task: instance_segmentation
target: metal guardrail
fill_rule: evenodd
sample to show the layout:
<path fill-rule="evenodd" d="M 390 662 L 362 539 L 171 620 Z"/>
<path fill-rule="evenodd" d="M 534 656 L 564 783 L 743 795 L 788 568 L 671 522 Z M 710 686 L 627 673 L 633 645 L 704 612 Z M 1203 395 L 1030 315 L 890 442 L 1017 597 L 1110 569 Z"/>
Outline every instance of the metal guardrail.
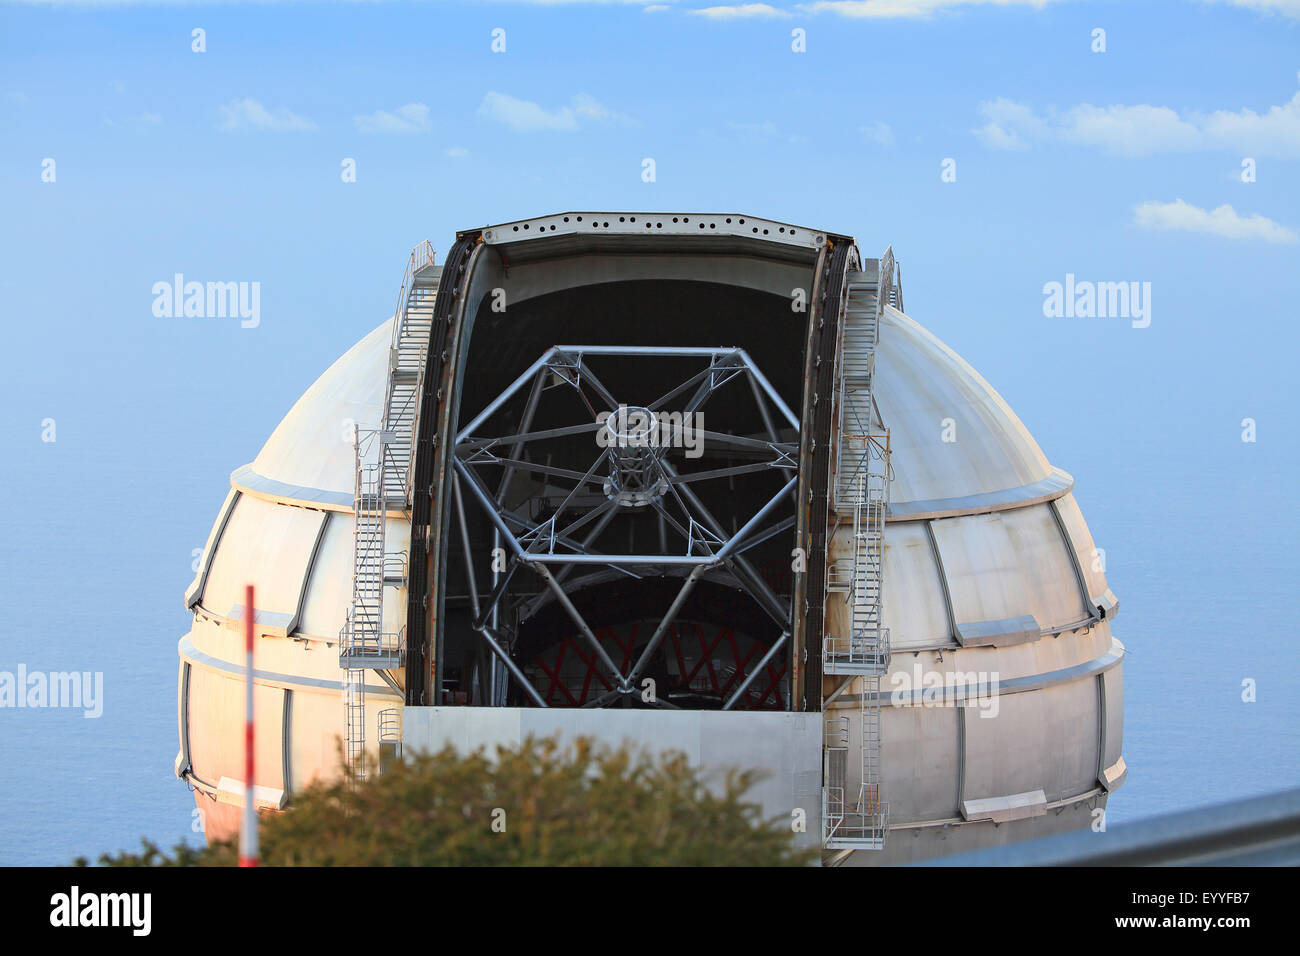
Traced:
<path fill-rule="evenodd" d="M 879 767 L 879 709 L 863 703 L 860 709 L 861 774 L 856 801 L 849 801 L 848 761 L 851 734 L 848 716 L 826 716 L 823 726 L 823 786 L 822 790 L 823 846 L 828 849 L 879 850 L 884 848 L 888 835 L 888 804 L 880 802 Z M 878 678 L 863 678 L 869 683 L 878 683 Z"/>
<path fill-rule="evenodd" d="M 340 666 L 344 669 L 396 669 L 403 665 L 405 658 L 404 628 L 402 632 L 362 632 L 345 624 L 341 637 Z"/>
<path fill-rule="evenodd" d="M 1300 866 L 1300 788 L 1282 792 L 1139 820 L 1099 832 L 1088 829 L 920 862 L 913 866 L 1019 866 Z"/>
<path fill-rule="evenodd" d="M 414 247 L 408 259 L 408 265 L 403 277 L 399 290 L 397 305 L 394 314 L 400 316 L 404 311 L 410 286 L 415 274 L 434 263 L 435 253 L 430 241 L 426 239 Z M 398 325 L 395 324 L 392 347 L 396 348 L 398 341 Z"/>
<path fill-rule="evenodd" d="M 427 238 L 412 250 L 400 285 L 390 346 L 385 404 L 380 432 L 380 461 L 385 489 L 391 498 L 401 497 L 404 508 L 410 499 L 412 456 L 418 419 L 418 404 L 424 372 L 425 358 L 432 321 L 432 293 L 425 287 L 423 297 L 415 287 L 418 274 L 435 263 L 435 252 Z"/>
<path fill-rule="evenodd" d="M 386 708 L 378 712 L 379 743 L 400 744 L 402 737 L 402 730 L 401 711 L 396 708 Z"/>

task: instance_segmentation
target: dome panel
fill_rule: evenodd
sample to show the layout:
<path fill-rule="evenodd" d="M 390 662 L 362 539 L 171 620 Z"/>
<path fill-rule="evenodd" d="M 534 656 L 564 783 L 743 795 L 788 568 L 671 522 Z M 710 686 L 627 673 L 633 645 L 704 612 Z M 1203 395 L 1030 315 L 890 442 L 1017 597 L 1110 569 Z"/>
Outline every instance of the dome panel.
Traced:
<path fill-rule="evenodd" d="M 885 535 L 884 620 L 890 631 L 891 646 L 896 650 L 955 645 L 948 617 L 942 582 L 925 525 L 920 522 L 887 524 Z"/>
<path fill-rule="evenodd" d="M 1072 494 L 1068 494 L 1057 500 L 1056 505 L 1064 526 L 1078 557 L 1079 565 L 1088 589 L 1090 599 L 1099 600 L 1109 593 L 1105 572 L 1105 558 L 1104 551 L 1097 549 L 1090 531 Z M 1107 608 L 1107 617 L 1113 616 L 1114 608 Z"/>
<path fill-rule="evenodd" d="M 329 367 L 295 403 L 259 452 L 251 467 L 258 475 L 285 484 L 340 493 L 351 499 L 354 481 L 354 455 L 351 423 L 377 429 L 381 424 L 393 319 L 381 323 Z"/>
<path fill-rule="evenodd" d="M 1030 610 L 1042 627 L 1062 627 L 1088 617 L 1071 556 L 1050 509 L 1051 504 L 1041 504 L 998 513 L 998 517 L 1009 536 L 1018 558 L 1030 604 Z"/>
<path fill-rule="evenodd" d="M 245 741 L 243 733 L 232 733 L 224 722 L 190 721 L 189 740 L 191 762 L 203 780 L 215 787 L 224 778 L 243 781 L 245 765 Z M 255 744 L 255 784 L 274 790 L 282 789 L 281 771 L 283 695 L 281 688 L 260 683 L 254 686 L 254 708 L 259 720 Z M 189 691 L 194 710 L 242 714 L 245 708 L 246 685 L 243 679 L 201 667 L 192 667 L 189 679 Z"/>
<path fill-rule="evenodd" d="M 1051 693 L 1000 694 L 997 717 L 983 718 L 973 714 L 965 721 L 966 753 L 964 791 L 966 802 L 1040 790 L 1048 803 L 1095 787 L 1098 742 L 1097 695 L 1092 680 L 1054 686 Z"/>
<path fill-rule="evenodd" d="M 887 726 L 882 736 L 882 765 L 890 768 L 889 797 L 892 822 L 897 824 L 949 819 L 959 816 L 957 770 L 961 761 L 958 707 L 930 708 L 910 707 L 906 708 L 887 708 L 883 718 Z M 936 781 L 951 782 L 948 786 L 936 785 Z"/>
<path fill-rule="evenodd" d="M 912 319 L 892 308 L 885 308 L 876 353 L 875 399 L 886 427 L 890 429 L 894 478 L 891 489 L 891 503 L 965 498 L 1047 481 L 1053 470 L 1030 434 L 998 393 L 965 361 Z M 956 440 L 944 441 L 945 420 L 951 418 Z"/>
<path fill-rule="evenodd" d="M 963 644 L 1006 644 L 1038 638 L 1039 623 L 1030 618 L 1032 607 L 1018 557 L 1011 539 L 997 514 L 983 514 L 933 521 L 932 526 L 949 592 L 957 628 Z"/>
<path fill-rule="evenodd" d="M 234 608 L 244 606 L 246 584 L 254 584 L 258 620 L 271 627 L 285 627 L 297 608 L 303 581 L 325 513 L 270 502 L 243 494 L 235 506 L 214 556 L 201 604 L 216 615 L 229 616 Z"/>
<path fill-rule="evenodd" d="M 297 634 L 335 641 L 345 623 L 352 598 L 351 588 L 354 565 L 354 523 L 350 514 L 332 514 L 314 561 L 304 599 Z M 383 603 L 383 627 L 386 632 L 396 633 L 405 625 L 406 589 L 389 588 Z M 409 540 L 410 526 L 402 519 L 390 519 L 385 526 L 385 553 L 395 555 L 405 550 Z"/>

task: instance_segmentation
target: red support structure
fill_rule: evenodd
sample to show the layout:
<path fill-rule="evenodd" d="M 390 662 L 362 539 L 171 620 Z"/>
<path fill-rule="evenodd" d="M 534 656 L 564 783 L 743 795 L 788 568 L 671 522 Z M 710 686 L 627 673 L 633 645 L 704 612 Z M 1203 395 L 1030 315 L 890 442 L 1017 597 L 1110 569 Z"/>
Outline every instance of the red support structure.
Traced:
<path fill-rule="evenodd" d="M 721 701 L 746 679 L 752 662 L 763 655 L 764 645 L 724 625 L 711 635 L 697 622 L 681 622 L 669 626 L 664 649 L 677 668 L 676 690 L 696 690 L 714 695 Z M 567 635 L 532 661 L 548 683 L 542 695 L 548 706 L 556 705 L 578 707 L 614 688 L 588 649 Z M 740 709 L 783 710 L 785 705 L 779 688 L 787 668 L 781 660 L 773 659 L 746 691 L 739 705 Z M 597 639 L 625 674 L 629 671 L 638 655 L 637 637 L 641 630 L 639 621 L 624 629 L 608 626 L 595 629 Z M 719 669 L 731 672 L 725 680 L 720 680 Z M 572 667 L 574 658 L 581 664 L 581 670 Z M 698 654 L 691 654 L 691 644 L 698 646 Z M 566 677 L 566 661 L 571 669 Z"/>

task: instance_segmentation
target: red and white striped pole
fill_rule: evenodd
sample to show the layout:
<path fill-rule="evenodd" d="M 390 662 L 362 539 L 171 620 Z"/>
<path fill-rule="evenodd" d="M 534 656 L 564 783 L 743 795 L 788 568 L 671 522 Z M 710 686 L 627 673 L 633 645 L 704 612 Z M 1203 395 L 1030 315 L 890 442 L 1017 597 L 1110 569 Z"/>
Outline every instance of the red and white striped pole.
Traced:
<path fill-rule="evenodd" d="M 241 833 L 238 866 L 243 867 L 257 867 L 259 862 L 258 827 L 254 798 L 254 685 L 253 673 L 255 612 L 254 607 L 254 588 L 251 584 L 246 586 L 245 617 L 246 663 L 246 722 L 245 745 L 245 803 Z"/>

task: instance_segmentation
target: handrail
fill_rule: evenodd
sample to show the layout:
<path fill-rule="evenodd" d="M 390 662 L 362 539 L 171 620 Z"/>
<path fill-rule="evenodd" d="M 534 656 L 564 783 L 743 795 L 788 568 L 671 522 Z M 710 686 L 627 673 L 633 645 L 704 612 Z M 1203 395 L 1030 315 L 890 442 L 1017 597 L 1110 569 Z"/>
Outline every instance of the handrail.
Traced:
<path fill-rule="evenodd" d="M 877 283 L 878 289 L 876 305 L 876 315 L 878 320 L 883 315 L 884 307 L 888 304 L 890 292 L 894 285 L 895 260 L 891 244 L 879 260 L 878 277 Z"/>
<path fill-rule="evenodd" d="M 415 277 L 420 271 L 435 264 L 435 253 L 430 241 L 426 239 L 412 248 L 400 287 L 390 347 L 388 383 L 381 427 L 384 432 L 391 431 L 395 420 L 412 417 L 412 433 L 408 437 L 413 446 L 415 438 L 415 421 L 411 411 L 418 410 L 418 398 L 422 386 L 424 369 L 420 367 L 415 388 L 411 390 L 398 408 L 390 407 L 393 387 L 393 375 L 397 368 L 403 339 L 407 331 L 407 323 L 412 285 Z M 402 477 L 404 507 L 409 500 L 411 479 L 411 461 L 402 463 L 392 462 L 393 471 Z M 381 453 L 381 463 L 386 454 L 386 438 Z"/>
<path fill-rule="evenodd" d="M 434 263 L 435 253 L 430 240 L 426 239 L 413 248 L 408 258 L 408 264 L 401 283 L 395 314 L 404 316 L 406 299 L 409 286 L 415 274 Z M 395 333 L 393 342 L 395 348 L 398 340 Z"/>

